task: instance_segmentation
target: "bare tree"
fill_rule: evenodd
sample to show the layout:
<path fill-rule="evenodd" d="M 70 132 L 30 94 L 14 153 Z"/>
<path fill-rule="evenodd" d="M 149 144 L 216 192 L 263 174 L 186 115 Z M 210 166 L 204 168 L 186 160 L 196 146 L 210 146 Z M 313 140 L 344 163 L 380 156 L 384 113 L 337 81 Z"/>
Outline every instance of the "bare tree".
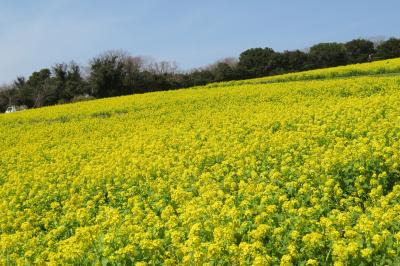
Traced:
<path fill-rule="evenodd" d="M 169 74 L 173 74 L 177 73 L 178 68 L 178 64 L 174 61 L 173 62 L 165 61 L 155 62 L 157 61 L 152 61 L 146 66 L 147 70 L 155 74 L 160 75 Z"/>
<path fill-rule="evenodd" d="M 7 103 L 8 106 L 15 105 L 18 93 L 17 89 L 14 86 L 10 85 L 2 85 L 4 86 L 0 86 L 0 91 L 3 97 L 6 99 Z"/>
<path fill-rule="evenodd" d="M 228 57 L 217 60 L 215 63 L 213 63 L 204 68 L 211 71 L 212 71 L 216 69 L 217 68 L 222 64 L 226 65 L 232 68 L 236 67 L 238 63 L 238 59 L 234 57 Z"/>
<path fill-rule="evenodd" d="M 51 85 L 51 80 L 47 80 L 41 84 L 40 85 L 33 88 L 33 94 L 34 108 L 42 107 L 44 105 L 46 98 L 50 96 L 53 92 L 52 83 Z"/>
<path fill-rule="evenodd" d="M 364 38 L 374 43 L 374 47 L 375 49 L 381 44 L 387 40 L 387 38 L 386 37 L 382 35 L 377 35 L 379 36 L 368 37 L 370 38 Z"/>
<path fill-rule="evenodd" d="M 230 67 L 234 67 L 237 66 L 238 62 L 238 59 L 234 57 L 228 57 L 221 59 L 216 62 L 219 63 L 224 63 L 230 66 Z"/>
<path fill-rule="evenodd" d="M 126 72 L 130 73 L 134 72 L 138 72 L 142 71 L 145 67 L 146 62 L 146 58 L 138 56 L 127 56 L 124 61 L 124 65 Z"/>

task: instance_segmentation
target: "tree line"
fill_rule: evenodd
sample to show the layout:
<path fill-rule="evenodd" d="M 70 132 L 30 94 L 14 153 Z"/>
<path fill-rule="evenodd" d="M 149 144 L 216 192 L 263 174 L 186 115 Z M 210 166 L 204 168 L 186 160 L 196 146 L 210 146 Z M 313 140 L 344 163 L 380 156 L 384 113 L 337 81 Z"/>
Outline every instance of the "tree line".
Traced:
<path fill-rule="evenodd" d="M 0 110 L 4 111 L 10 105 L 25 105 L 32 108 L 91 99 L 175 89 L 207 84 L 207 83 L 251 78 L 329 67 L 400 57 L 400 39 L 391 38 L 385 41 L 375 42 L 364 39 L 357 39 L 344 43 L 321 43 L 314 45 L 304 52 L 300 50 L 277 52 L 270 48 L 253 48 L 246 50 L 240 54 L 239 58 L 225 58 L 205 67 L 185 72 L 179 70 L 176 63 L 164 61 L 158 62 L 145 57 L 133 56 L 121 51 L 109 51 L 91 59 L 87 67 L 83 67 L 73 62 L 56 64 L 50 68 L 45 68 L 32 73 L 28 78 L 18 76 L 11 84 L 0 86 Z"/>

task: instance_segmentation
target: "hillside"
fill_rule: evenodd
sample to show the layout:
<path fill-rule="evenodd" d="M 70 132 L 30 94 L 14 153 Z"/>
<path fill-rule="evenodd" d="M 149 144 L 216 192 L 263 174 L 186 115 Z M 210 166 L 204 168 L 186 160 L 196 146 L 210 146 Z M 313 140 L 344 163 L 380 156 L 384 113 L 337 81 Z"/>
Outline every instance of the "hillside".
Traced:
<path fill-rule="evenodd" d="M 0 136 L 2 147 L 0 163 L 0 264 L 105 265 L 201 265 L 205 263 L 213 265 L 327 265 L 380 265 L 400 263 L 400 75 L 400 59 L 303 72 L 259 79 L 211 84 L 203 87 L 112 98 L 36 109 L 0 116 Z"/>

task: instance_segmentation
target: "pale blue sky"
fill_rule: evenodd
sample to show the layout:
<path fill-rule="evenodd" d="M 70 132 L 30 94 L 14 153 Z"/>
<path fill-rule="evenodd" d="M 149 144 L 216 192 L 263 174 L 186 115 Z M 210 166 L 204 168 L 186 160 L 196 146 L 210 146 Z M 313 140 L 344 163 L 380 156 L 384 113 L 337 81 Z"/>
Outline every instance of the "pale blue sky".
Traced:
<path fill-rule="evenodd" d="M 89 59 L 107 50 L 122 49 L 133 55 L 151 56 L 158 60 L 175 60 L 183 70 L 206 65 L 218 59 L 229 56 L 237 56 L 246 49 L 254 47 L 270 47 L 278 51 L 306 48 L 315 43 L 333 41 L 343 42 L 360 37 L 395 36 L 400 38 L 400 1 L 392 0 L 373 1 L 349 0 L 324 1 L 318 0 L 247 0 L 203 0 L 199 1 L 181 0 L 107 0 L 0 0 L 0 84 L 11 81 L 18 75 L 28 76 L 32 72 L 43 67 L 49 67 L 55 63 L 75 61 L 86 66 Z"/>

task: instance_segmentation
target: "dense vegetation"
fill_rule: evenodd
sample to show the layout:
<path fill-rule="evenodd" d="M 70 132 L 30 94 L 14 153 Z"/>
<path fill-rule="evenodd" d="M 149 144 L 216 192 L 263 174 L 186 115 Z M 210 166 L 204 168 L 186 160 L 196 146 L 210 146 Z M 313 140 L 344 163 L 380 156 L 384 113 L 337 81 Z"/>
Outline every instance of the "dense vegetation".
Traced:
<path fill-rule="evenodd" d="M 4 111 L 9 105 L 25 105 L 29 107 L 38 107 L 95 98 L 100 98 L 156 91 L 168 90 L 205 84 L 215 82 L 244 79 L 336 66 L 391 58 L 400 57 L 400 39 L 392 38 L 391 39 L 377 43 L 362 39 L 358 39 L 345 43 L 322 43 L 314 45 L 306 52 L 297 50 L 291 51 L 277 52 L 270 48 L 257 48 L 249 49 L 240 54 L 239 59 L 229 58 L 221 60 L 205 68 L 193 70 L 189 72 L 178 71 L 176 64 L 169 62 L 157 62 L 141 57 L 133 57 L 121 52 L 108 52 L 94 58 L 90 61 L 86 71 L 82 71 L 82 67 L 74 63 L 66 64 L 62 63 L 33 73 L 29 78 L 19 77 L 13 83 L 0 89 L 0 111 Z"/>
<path fill-rule="evenodd" d="M 11 265 L 226 265 L 399 265 L 400 255 L 400 77 L 396 75 L 360 76 L 371 73 L 391 73 L 399 67 L 399 59 L 313 71 L 244 81 L 229 82 L 183 90 L 119 97 L 36 109 L 0 116 L 0 137 L 3 151 L 0 161 L 0 265 Z"/>

